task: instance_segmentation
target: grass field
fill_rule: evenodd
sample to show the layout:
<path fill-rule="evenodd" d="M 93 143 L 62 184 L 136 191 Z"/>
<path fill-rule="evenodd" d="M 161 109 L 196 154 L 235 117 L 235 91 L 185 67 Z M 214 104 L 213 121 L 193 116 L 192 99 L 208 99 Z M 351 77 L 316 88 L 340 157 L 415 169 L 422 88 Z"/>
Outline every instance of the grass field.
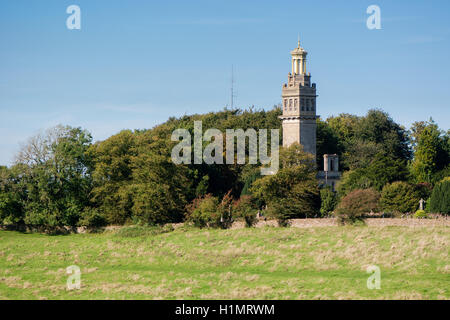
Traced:
<path fill-rule="evenodd" d="M 201 230 L 183 227 L 167 233 L 157 234 L 151 230 L 147 232 L 130 229 L 118 233 L 108 232 L 97 234 L 77 234 L 57 236 L 0 231 L 0 299 L 449 299 L 450 277 L 449 245 L 450 235 L 448 226 L 428 226 L 416 227 L 386 226 L 345 227 L 327 226 L 306 228 L 286 228 L 266 227 L 253 229 Z M 67 276 L 66 267 L 77 264 L 81 270 L 81 289 L 68 291 L 66 287 Z M 366 283 L 369 274 L 365 270 L 370 264 L 381 268 L 381 290 L 368 290 Z"/>

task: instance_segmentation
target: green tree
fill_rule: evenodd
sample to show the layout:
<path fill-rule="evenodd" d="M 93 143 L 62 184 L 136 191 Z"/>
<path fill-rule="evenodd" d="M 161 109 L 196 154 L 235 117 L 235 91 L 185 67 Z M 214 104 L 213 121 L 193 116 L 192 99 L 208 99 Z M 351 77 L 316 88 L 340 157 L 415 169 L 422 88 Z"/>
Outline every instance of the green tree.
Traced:
<path fill-rule="evenodd" d="M 18 166 L 23 169 L 21 176 L 26 189 L 26 198 L 24 202 L 25 217 L 24 222 L 31 225 L 42 226 L 51 231 L 64 226 L 76 226 L 86 205 L 88 205 L 91 188 L 90 159 L 86 152 L 90 145 L 92 138 L 90 133 L 80 128 L 74 128 L 67 126 L 58 126 L 48 130 L 45 134 L 40 134 L 30 139 L 27 144 L 23 146 L 17 156 Z"/>
<path fill-rule="evenodd" d="M 340 156 L 340 166 L 342 170 L 347 170 L 351 167 L 349 161 L 354 158 L 349 154 L 348 150 L 353 144 L 355 140 L 355 129 L 358 124 L 360 120 L 360 117 L 354 115 L 348 114 L 343 113 L 338 116 L 334 117 L 329 117 L 326 121 L 336 137 L 337 137 L 337 144 Z M 329 152 L 325 150 L 326 153 L 331 153 Z"/>
<path fill-rule="evenodd" d="M 131 163 L 132 173 L 132 198 L 133 206 L 131 210 L 134 218 L 138 218 L 141 222 L 151 224 L 158 224 L 168 222 L 181 222 L 184 216 L 184 209 L 193 190 L 189 177 L 190 172 L 186 165 L 175 165 L 170 158 L 170 142 L 156 130 L 143 133 L 136 137 L 136 154 L 132 159 Z"/>
<path fill-rule="evenodd" d="M 412 132 L 414 151 L 414 159 L 411 166 L 411 170 L 414 177 L 417 182 L 425 182 L 434 183 L 441 178 L 438 172 L 443 170 L 449 166 L 450 158 L 449 136 L 438 128 L 437 124 L 431 119 L 427 122 L 415 122 L 412 126 Z"/>
<path fill-rule="evenodd" d="M 316 140 L 317 148 L 316 146 L 317 152 L 317 167 L 323 171 L 323 154 L 336 154 L 341 155 L 341 150 L 339 147 L 339 142 L 337 134 L 333 130 L 327 122 L 317 119 L 317 135 Z"/>
<path fill-rule="evenodd" d="M 429 202 L 429 210 L 433 213 L 450 214 L 450 179 L 447 178 L 437 184 L 436 185 L 433 190 Z"/>
<path fill-rule="evenodd" d="M 381 191 L 385 184 L 397 181 L 407 181 L 409 178 L 409 172 L 405 161 L 400 160 L 396 160 L 382 153 L 375 156 L 367 168 L 360 168 L 345 172 L 338 186 L 338 193 L 343 196 L 356 189 L 364 189 L 373 188 L 378 191 Z"/>
<path fill-rule="evenodd" d="M 385 112 L 379 109 L 370 109 L 366 116 L 361 118 L 355 130 L 355 135 L 365 141 L 380 144 L 385 154 L 390 155 L 393 159 L 406 160 L 411 159 L 412 154 L 409 146 L 410 140 L 408 133 L 403 127 L 393 121 L 393 119 Z"/>
<path fill-rule="evenodd" d="M 319 215 L 320 203 L 320 199 L 316 176 L 316 164 L 313 156 L 304 152 L 302 147 L 298 143 L 294 143 L 289 147 L 280 149 L 280 168 L 276 175 L 269 175 L 255 181 L 252 186 L 251 191 L 255 198 L 267 204 L 269 207 L 278 208 L 280 203 L 284 203 L 283 212 L 277 210 L 278 212 L 271 210 L 276 215 L 282 215 L 289 218 L 313 217 Z"/>
<path fill-rule="evenodd" d="M 321 204 L 320 212 L 323 217 L 328 215 L 332 213 L 335 208 L 337 204 L 337 198 L 335 192 L 329 186 L 325 186 L 320 190 Z"/>
<path fill-rule="evenodd" d="M 107 219 L 108 223 L 117 224 L 122 224 L 131 218 L 132 214 L 131 210 L 133 206 L 132 173 L 132 162 L 133 156 L 136 156 L 136 147 L 135 136 L 138 134 L 128 130 L 124 130 L 104 141 L 96 143 L 89 148 L 88 153 L 91 157 L 93 170 L 92 174 L 93 182 L 93 187 L 91 201 Z"/>
<path fill-rule="evenodd" d="M 260 169 L 258 168 L 254 168 L 257 170 L 254 170 L 249 174 L 245 180 L 244 186 L 242 189 L 241 193 L 241 197 L 245 195 L 247 196 L 252 194 L 251 193 L 250 188 L 252 187 L 253 183 L 261 177 Z"/>
<path fill-rule="evenodd" d="M 400 213 L 408 213 L 415 212 L 419 207 L 419 202 L 421 198 L 421 193 L 419 188 L 406 182 L 395 182 L 390 184 L 385 185 L 381 193 L 380 205 L 382 209 L 389 212 Z"/>
<path fill-rule="evenodd" d="M 368 167 L 376 155 L 381 153 L 395 160 L 406 161 L 411 159 L 411 152 L 409 144 L 410 141 L 408 133 L 403 127 L 393 121 L 387 113 L 377 109 L 372 109 L 363 117 L 359 117 L 347 114 L 342 114 L 337 117 L 331 117 L 327 119 L 327 123 L 336 135 L 341 156 L 340 164 L 342 169 L 349 169 L 354 170 Z"/>
<path fill-rule="evenodd" d="M 23 170 L 17 166 L 9 168 L 0 165 L 0 224 L 8 225 L 12 224 L 13 225 L 23 224 L 24 220 L 24 202 L 26 198 L 26 190 L 24 187 L 20 174 Z"/>

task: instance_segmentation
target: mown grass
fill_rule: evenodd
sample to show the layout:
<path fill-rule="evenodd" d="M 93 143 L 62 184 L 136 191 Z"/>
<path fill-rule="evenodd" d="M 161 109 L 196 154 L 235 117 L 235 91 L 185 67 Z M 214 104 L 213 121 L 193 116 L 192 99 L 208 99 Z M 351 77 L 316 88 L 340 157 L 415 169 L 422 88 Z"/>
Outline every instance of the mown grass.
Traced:
<path fill-rule="evenodd" d="M 449 228 L 445 226 L 409 227 L 370 227 L 339 227 L 283 228 L 267 227 L 251 229 L 203 230 L 184 227 L 173 231 L 167 229 L 160 232 L 154 229 L 125 229 L 118 232 L 56 236 L 0 231 L 0 299 L 449 299 L 450 279 L 449 244 Z M 66 287 L 66 267 L 77 264 L 81 269 L 81 289 L 68 291 Z M 381 270 L 381 290 L 369 290 L 366 285 L 367 277 L 366 268 L 370 265 L 378 265 Z"/>

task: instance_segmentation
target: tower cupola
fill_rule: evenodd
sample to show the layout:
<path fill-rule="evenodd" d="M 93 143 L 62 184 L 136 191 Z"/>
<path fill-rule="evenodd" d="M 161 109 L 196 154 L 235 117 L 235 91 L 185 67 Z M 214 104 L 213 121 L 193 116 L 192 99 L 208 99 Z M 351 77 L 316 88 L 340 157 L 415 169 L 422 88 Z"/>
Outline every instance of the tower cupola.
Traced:
<path fill-rule="evenodd" d="M 292 72 L 290 72 L 294 75 L 298 75 L 298 74 L 302 75 L 306 74 L 306 61 L 307 51 L 303 49 L 300 45 L 300 40 L 298 40 L 298 47 L 291 51 L 292 61 Z"/>

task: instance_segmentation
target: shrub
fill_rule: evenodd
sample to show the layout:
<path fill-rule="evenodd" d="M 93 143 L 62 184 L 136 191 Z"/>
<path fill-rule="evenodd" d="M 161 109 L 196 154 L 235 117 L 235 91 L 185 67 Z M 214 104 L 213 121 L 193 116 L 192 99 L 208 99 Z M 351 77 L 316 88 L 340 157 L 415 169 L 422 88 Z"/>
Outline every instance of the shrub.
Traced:
<path fill-rule="evenodd" d="M 197 227 L 202 228 L 206 227 L 215 221 L 221 220 L 217 211 L 218 201 L 217 197 L 214 197 L 210 194 L 206 194 L 205 196 L 201 196 L 193 200 L 191 204 L 187 206 L 187 214 L 188 212 L 187 220 L 193 223 Z"/>
<path fill-rule="evenodd" d="M 417 210 L 414 215 L 415 218 L 426 218 L 428 217 L 426 212 L 423 210 Z"/>
<path fill-rule="evenodd" d="M 232 199 L 229 191 L 220 203 L 218 198 L 208 194 L 202 197 L 196 198 L 191 204 L 187 206 L 187 220 L 191 222 L 196 226 L 200 228 L 208 227 L 217 228 L 226 228 L 230 227 L 233 221 L 232 218 Z"/>
<path fill-rule="evenodd" d="M 133 215 L 133 219 L 143 224 L 153 225 L 174 222 L 178 222 L 182 220 L 183 209 L 185 205 L 184 199 L 180 198 L 167 184 L 147 183 L 138 184 L 133 187 L 134 192 L 133 197 L 133 206 L 131 209 Z"/>
<path fill-rule="evenodd" d="M 78 225 L 90 228 L 99 228 L 105 226 L 107 223 L 106 217 L 96 208 L 86 207 L 83 211 L 79 222 Z"/>
<path fill-rule="evenodd" d="M 250 227 L 254 226 L 257 222 L 256 212 L 257 210 L 256 206 L 253 201 L 252 197 L 248 195 L 243 195 L 239 200 L 234 203 L 233 208 L 233 212 L 236 216 L 237 217 L 243 218 L 246 224 L 246 227 Z"/>
<path fill-rule="evenodd" d="M 378 203 L 380 196 L 378 192 L 372 189 L 358 189 L 351 192 L 343 198 L 337 207 L 335 211 L 335 215 L 336 215 L 340 224 L 344 224 L 348 223 L 353 224 L 360 221 L 363 221 L 365 214 L 378 209 Z"/>
<path fill-rule="evenodd" d="M 8 225 L 10 224 L 14 225 L 15 224 L 20 224 L 23 220 L 24 215 L 23 210 L 21 203 L 14 198 L 18 198 L 12 193 L 0 193 L 0 224 Z"/>
<path fill-rule="evenodd" d="M 281 199 L 277 202 L 272 202 L 268 207 L 268 212 L 269 216 L 274 218 L 278 221 L 277 222 L 280 227 L 289 227 L 291 224 L 290 218 L 292 217 L 293 213 L 292 206 L 291 208 L 292 203 L 287 199 Z"/>
<path fill-rule="evenodd" d="M 450 181 L 445 179 L 444 179 L 434 187 L 429 202 L 429 210 L 434 213 L 450 214 Z"/>
<path fill-rule="evenodd" d="M 320 212 L 322 216 L 326 216 L 332 213 L 336 206 L 337 202 L 336 195 L 329 186 L 326 186 L 320 190 L 321 204 Z"/>
<path fill-rule="evenodd" d="M 213 227 L 219 227 L 223 229 L 226 229 L 232 226 L 233 220 L 232 216 L 233 199 L 231 195 L 231 190 L 227 192 L 227 193 L 222 199 L 222 200 L 218 206 L 217 210 L 220 216 L 220 217 L 219 221 L 216 221 L 215 224 L 211 225 Z"/>
<path fill-rule="evenodd" d="M 394 183 L 385 185 L 381 193 L 380 205 L 383 210 L 390 212 L 399 213 L 403 213 L 414 212 L 418 208 L 419 204 L 422 194 L 418 186 L 411 185 L 405 182 L 394 182 Z"/>

